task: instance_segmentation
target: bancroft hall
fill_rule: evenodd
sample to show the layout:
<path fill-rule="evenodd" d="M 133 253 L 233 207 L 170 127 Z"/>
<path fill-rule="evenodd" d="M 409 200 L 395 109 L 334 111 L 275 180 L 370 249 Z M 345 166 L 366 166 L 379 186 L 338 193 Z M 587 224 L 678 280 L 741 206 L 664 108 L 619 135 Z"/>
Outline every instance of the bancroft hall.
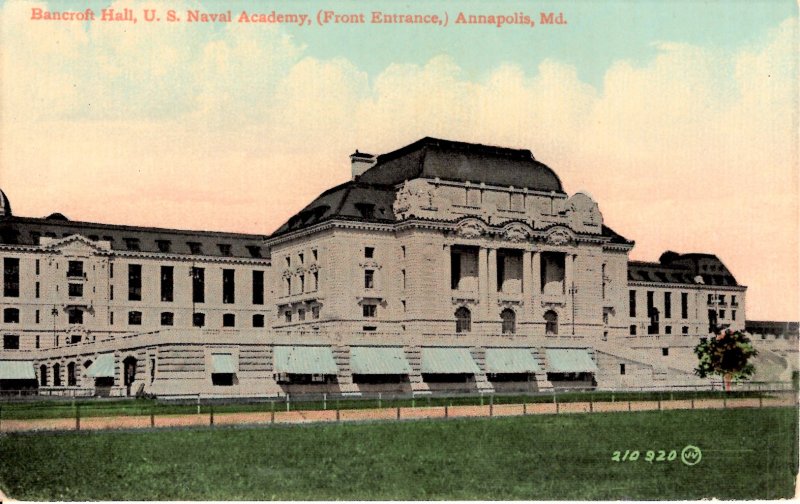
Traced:
<path fill-rule="evenodd" d="M 692 348 L 717 328 L 746 330 L 746 288 L 714 253 L 663 253 L 657 263 L 628 260 L 635 243 L 606 225 L 597 202 L 584 192 L 568 195 L 555 171 L 536 159 L 530 151 L 425 138 L 379 157 L 356 151 L 351 157 L 352 179 L 321 194 L 270 235 L 178 230 L 72 221 L 58 212 L 44 218 L 13 216 L 10 199 L 0 191 L 0 256 L 2 261 L 0 385 L 4 391 L 37 389 L 44 394 L 131 396 L 144 393 L 165 397 L 197 395 L 274 397 L 312 392 L 343 393 L 467 391 L 476 392 L 544 391 L 569 387 L 672 389 L 713 384 L 693 374 L 697 361 Z M 790 381 L 798 360 L 797 324 L 756 322 L 751 333 L 758 352 L 754 381 Z"/>

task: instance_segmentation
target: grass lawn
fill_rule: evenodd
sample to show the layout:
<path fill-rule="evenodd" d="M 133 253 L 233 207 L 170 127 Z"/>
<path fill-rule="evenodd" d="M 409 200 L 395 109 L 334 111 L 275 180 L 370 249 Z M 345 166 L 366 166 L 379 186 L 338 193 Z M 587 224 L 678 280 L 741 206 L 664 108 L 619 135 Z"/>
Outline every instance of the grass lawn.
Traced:
<path fill-rule="evenodd" d="M 187 401 L 183 403 L 148 399 L 79 399 L 74 401 L 56 398 L 0 402 L 0 420 L 63 418 L 74 418 L 79 407 L 81 417 L 145 415 L 189 414 L 197 413 L 197 405 Z M 756 397 L 769 397 L 774 395 L 766 392 L 748 391 L 738 391 L 726 393 L 721 391 L 632 392 L 587 391 L 583 392 L 562 392 L 557 395 L 557 401 L 561 403 L 592 401 L 638 401 L 684 399 Z M 387 407 L 466 405 L 489 404 L 490 396 L 473 396 L 455 397 L 420 397 L 414 400 L 408 399 L 364 399 L 328 400 L 324 405 L 322 401 L 290 401 L 290 410 L 353 409 Z M 286 411 L 284 399 L 276 400 L 273 405 L 270 401 L 229 403 L 234 399 L 228 398 L 211 403 L 205 400 L 199 409 L 206 415 L 213 406 L 215 412 L 236 412 L 269 411 L 273 408 L 277 411 Z M 496 404 L 508 404 L 553 402 L 552 394 L 532 395 L 495 395 L 491 400 Z"/>
<path fill-rule="evenodd" d="M 715 497 L 726 499 L 771 499 L 793 496 L 797 464 L 797 410 L 793 408 L 768 408 L 759 410 L 709 410 L 534 416 L 522 417 L 255 428 L 229 428 L 158 431 L 3 435 L 0 439 L 0 487 L 12 498 L 27 500 L 227 500 L 488 499 L 672 499 L 676 500 Z M 646 450 L 680 451 L 689 443 L 702 449 L 702 460 L 692 467 L 679 460 L 646 462 Z M 639 460 L 614 463 L 613 451 L 640 450 Z"/>

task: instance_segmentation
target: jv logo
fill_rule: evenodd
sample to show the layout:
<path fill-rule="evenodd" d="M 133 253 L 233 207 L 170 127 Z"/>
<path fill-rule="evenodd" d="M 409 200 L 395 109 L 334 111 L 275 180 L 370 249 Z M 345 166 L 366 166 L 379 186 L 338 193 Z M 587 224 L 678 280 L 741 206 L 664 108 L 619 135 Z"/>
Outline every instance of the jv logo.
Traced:
<path fill-rule="evenodd" d="M 691 445 L 687 445 L 681 452 L 680 457 L 682 462 L 688 466 L 692 466 L 697 464 L 701 461 L 702 457 L 702 453 L 699 447 Z"/>

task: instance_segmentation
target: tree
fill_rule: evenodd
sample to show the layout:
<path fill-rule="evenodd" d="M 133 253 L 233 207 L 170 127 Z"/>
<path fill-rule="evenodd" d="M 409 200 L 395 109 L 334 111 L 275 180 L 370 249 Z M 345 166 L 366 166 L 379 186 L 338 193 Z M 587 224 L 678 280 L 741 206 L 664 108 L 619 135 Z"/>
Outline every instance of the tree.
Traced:
<path fill-rule="evenodd" d="M 744 332 L 727 330 L 711 338 L 701 338 L 700 342 L 694 349 L 694 353 L 698 356 L 699 362 L 695 372 L 700 378 L 705 378 L 711 375 L 722 375 L 726 390 L 730 390 L 732 381 L 744 380 L 748 379 L 753 375 L 755 368 L 753 364 L 749 362 L 750 358 L 758 355 L 750 340 Z"/>

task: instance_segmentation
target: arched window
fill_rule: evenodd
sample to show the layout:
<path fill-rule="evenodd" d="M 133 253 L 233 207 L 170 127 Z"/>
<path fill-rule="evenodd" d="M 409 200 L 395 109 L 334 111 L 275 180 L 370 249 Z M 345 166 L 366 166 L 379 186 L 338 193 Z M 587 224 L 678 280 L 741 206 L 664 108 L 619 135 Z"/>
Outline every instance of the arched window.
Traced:
<path fill-rule="evenodd" d="M 500 314 L 502 322 L 502 334 L 512 334 L 516 332 L 516 316 L 514 311 L 510 308 L 506 308 Z"/>
<path fill-rule="evenodd" d="M 546 323 L 546 327 L 545 329 L 546 335 L 558 335 L 558 315 L 554 310 L 549 310 L 544 314 L 544 318 Z"/>
<path fill-rule="evenodd" d="M 43 386 L 47 386 L 48 384 L 48 370 L 47 365 L 43 364 L 40 367 L 40 385 Z"/>
<path fill-rule="evenodd" d="M 456 322 L 456 333 L 469 332 L 471 331 L 471 314 L 470 310 L 465 307 L 461 307 L 455 312 Z"/>
<path fill-rule="evenodd" d="M 67 366 L 67 386 L 76 386 L 77 384 L 76 372 L 75 371 L 76 366 L 74 362 L 70 362 Z"/>
<path fill-rule="evenodd" d="M 60 364 L 57 363 L 53 365 L 53 385 L 56 386 L 61 386 Z"/>

